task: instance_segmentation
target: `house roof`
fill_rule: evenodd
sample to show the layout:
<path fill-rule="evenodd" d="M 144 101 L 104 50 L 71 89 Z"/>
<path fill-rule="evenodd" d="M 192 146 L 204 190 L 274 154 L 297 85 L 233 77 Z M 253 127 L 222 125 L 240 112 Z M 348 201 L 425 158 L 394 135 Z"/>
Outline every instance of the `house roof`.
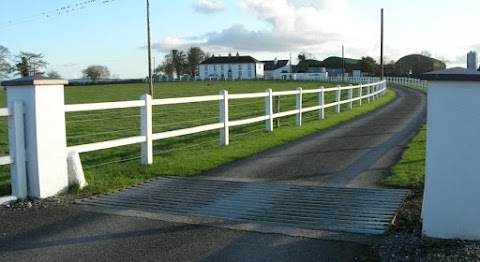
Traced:
<path fill-rule="evenodd" d="M 201 63 L 199 64 L 232 64 L 251 63 L 261 63 L 261 62 L 251 56 L 215 56 L 207 59 Z"/>
<path fill-rule="evenodd" d="M 305 59 L 307 60 L 300 61 L 297 66 L 300 67 L 324 67 L 323 62 L 318 60 L 310 59 Z"/>
<path fill-rule="evenodd" d="M 270 60 L 268 61 L 262 61 L 260 62 L 264 63 L 264 70 L 267 71 L 272 71 L 282 67 L 284 67 L 288 64 L 289 60 L 276 60 L 276 62 L 275 64 L 275 60 Z"/>
<path fill-rule="evenodd" d="M 460 67 L 456 67 L 448 69 L 439 70 L 422 74 L 421 77 L 422 80 L 439 81 L 480 81 L 480 71 L 473 70 Z"/>

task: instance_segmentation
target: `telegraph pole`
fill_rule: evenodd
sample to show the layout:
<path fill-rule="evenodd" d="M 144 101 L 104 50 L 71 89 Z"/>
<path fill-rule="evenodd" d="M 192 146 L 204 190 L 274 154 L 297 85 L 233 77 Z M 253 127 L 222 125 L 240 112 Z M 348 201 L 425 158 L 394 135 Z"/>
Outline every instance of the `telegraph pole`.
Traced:
<path fill-rule="evenodd" d="M 342 45 L 342 83 L 344 82 L 345 76 L 345 65 L 344 50 L 344 45 Z"/>
<path fill-rule="evenodd" d="M 380 77 L 382 81 L 384 78 L 384 63 L 383 59 L 384 47 L 384 11 L 382 7 L 381 12 L 381 45 L 380 50 L 381 48 L 380 55 L 380 62 L 381 72 Z"/>
<path fill-rule="evenodd" d="M 149 80 L 149 93 L 152 98 L 153 98 L 154 93 L 153 86 L 152 67 L 151 45 L 150 28 L 150 0 L 147 0 L 147 25 L 148 45 L 148 60 Z"/>

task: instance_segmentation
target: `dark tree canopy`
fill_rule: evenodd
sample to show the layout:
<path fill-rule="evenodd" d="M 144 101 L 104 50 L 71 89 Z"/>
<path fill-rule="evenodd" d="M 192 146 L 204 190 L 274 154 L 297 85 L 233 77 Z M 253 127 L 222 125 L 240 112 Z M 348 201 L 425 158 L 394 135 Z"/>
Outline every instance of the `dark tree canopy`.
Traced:
<path fill-rule="evenodd" d="M 379 67 L 379 66 L 375 60 L 371 57 L 367 56 L 368 57 L 362 57 L 362 58 L 359 62 L 359 66 L 362 72 L 363 72 L 370 75 L 376 75 L 378 71 Z"/>
<path fill-rule="evenodd" d="M 188 73 L 191 77 L 195 77 L 197 75 L 198 71 L 198 66 L 201 62 L 205 60 L 205 54 L 200 47 L 192 47 L 188 50 L 187 57 L 187 67 Z"/>
<path fill-rule="evenodd" d="M 314 55 L 311 53 L 305 52 L 307 51 L 303 51 L 299 53 L 297 57 L 299 61 L 300 62 L 304 61 L 308 59 L 315 59 L 315 55 Z"/>
<path fill-rule="evenodd" d="M 16 57 L 17 62 L 16 63 L 16 74 L 25 77 L 25 76 L 44 75 L 46 67 L 48 63 L 44 59 L 44 55 L 41 53 L 37 53 L 25 52 L 21 51 Z"/>
<path fill-rule="evenodd" d="M 82 71 L 84 77 L 88 78 L 92 80 L 92 82 L 95 82 L 100 79 L 105 79 L 110 77 L 110 73 L 109 69 L 105 66 L 101 65 L 91 65 Z"/>
<path fill-rule="evenodd" d="M 181 76 L 187 74 L 192 77 L 196 76 L 198 72 L 198 65 L 211 55 L 207 54 L 199 47 L 192 47 L 185 53 L 184 51 L 175 49 L 166 55 L 165 56 L 163 62 L 153 71 L 157 74 L 161 74 L 171 78 L 175 75 L 180 80 Z"/>

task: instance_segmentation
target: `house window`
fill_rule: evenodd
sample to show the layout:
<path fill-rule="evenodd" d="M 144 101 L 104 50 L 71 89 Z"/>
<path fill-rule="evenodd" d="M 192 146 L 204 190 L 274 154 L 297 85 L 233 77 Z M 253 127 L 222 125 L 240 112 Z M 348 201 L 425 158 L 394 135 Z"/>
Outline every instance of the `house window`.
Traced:
<path fill-rule="evenodd" d="M 252 70 L 252 64 L 248 64 L 248 70 Z"/>
<path fill-rule="evenodd" d="M 251 71 L 248 71 L 248 78 L 251 78 L 252 76 Z"/>
<path fill-rule="evenodd" d="M 224 70 L 224 64 L 221 64 L 221 70 Z"/>
<path fill-rule="evenodd" d="M 242 78 L 242 71 L 239 71 L 239 78 Z"/>

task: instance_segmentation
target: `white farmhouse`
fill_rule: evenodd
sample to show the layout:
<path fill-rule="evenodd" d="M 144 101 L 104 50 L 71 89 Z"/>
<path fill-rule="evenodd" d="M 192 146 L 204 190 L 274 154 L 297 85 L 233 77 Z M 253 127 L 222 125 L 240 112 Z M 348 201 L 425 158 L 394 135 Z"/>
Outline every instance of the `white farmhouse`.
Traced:
<path fill-rule="evenodd" d="M 278 60 L 276 59 L 272 61 L 262 61 L 264 64 L 264 69 L 265 79 L 270 80 L 275 80 L 282 79 L 282 76 L 286 76 L 287 73 L 291 73 L 291 65 L 289 60 Z"/>
<path fill-rule="evenodd" d="M 237 56 L 213 56 L 207 59 L 199 65 L 199 78 L 202 80 L 216 79 L 233 80 L 245 80 L 263 78 L 264 76 L 264 65 L 265 64 L 250 56 L 239 56 L 237 52 Z"/>

